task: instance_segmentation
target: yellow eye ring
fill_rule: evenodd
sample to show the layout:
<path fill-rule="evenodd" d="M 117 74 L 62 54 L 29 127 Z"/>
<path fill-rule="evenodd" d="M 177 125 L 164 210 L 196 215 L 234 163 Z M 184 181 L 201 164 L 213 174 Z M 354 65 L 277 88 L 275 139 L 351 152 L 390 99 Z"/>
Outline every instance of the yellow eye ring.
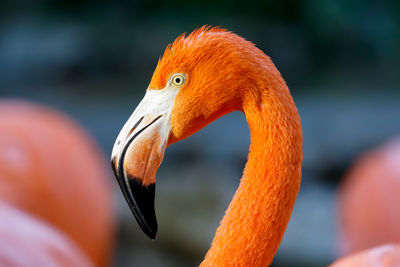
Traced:
<path fill-rule="evenodd" d="M 173 86 L 178 87 L 182 87 L 185 83 L 186 78 L 185 77 L 183 74 L 174 74 L 171 79 L 171 82 Z"/>

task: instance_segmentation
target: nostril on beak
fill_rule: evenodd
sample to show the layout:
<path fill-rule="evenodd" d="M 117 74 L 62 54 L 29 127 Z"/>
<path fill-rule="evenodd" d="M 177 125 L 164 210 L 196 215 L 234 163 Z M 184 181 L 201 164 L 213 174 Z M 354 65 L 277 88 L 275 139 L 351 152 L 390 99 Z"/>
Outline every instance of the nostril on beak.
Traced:
<path fill-rule="evenodd" d="M 143 120 L 144 116 L 140 118 L 131 129 L 128 134 L 129 137 L 131 134 L 137 127 L 141 122 Z M 118 142 L 120 142 L 119 140 Z"/>

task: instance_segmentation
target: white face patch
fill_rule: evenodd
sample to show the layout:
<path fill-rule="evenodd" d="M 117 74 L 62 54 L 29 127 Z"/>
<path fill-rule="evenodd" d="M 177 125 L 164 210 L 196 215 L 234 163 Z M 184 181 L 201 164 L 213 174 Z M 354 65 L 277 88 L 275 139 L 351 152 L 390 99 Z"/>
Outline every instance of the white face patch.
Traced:
<path fill-rule="evenodd" d="M 121 156 L 124 157 L 123 161 L 124 172 L 133 172 L 128 174 L 152 183 L 155 178 L 155 173 L 163 157 L 170 133 L 171 127 L 170 123 L 171 113 L 174 103 L 175 98 L 180 88 L 174 85 L 171 81 L 176 74 L 171 77 L 165 88 L 160 90 L 154 90 L 148 89 L 144 97 L 121 130 L 114 145 L 111 158 L 115 165 L 114 168 L 118 166 Z M 124 173 L 127 178 L 127 173 Z"/>
<path fill-rule="evenodd" d="M 170 119 L 175 97 L 179 90 L 180 89 L 173 86 L 168 86 L 160 90 L 147 90 L 144 97 L 121 130 L 113 147 L 112 154 L 112 158 L 115 158 L 121 151 L 121 149 L 125 144 L 128 139 L 128 137 L 139 131 L 143 127 L 142 123 L 151 122 L 148 120 L 154 119 L 161 115 L 160 121 L 162 121 L 162 125 L 160 134 L 168 138 L 170 127 Z M 144 119 L 138 125 L 134 125 L 142 118 Z"/>

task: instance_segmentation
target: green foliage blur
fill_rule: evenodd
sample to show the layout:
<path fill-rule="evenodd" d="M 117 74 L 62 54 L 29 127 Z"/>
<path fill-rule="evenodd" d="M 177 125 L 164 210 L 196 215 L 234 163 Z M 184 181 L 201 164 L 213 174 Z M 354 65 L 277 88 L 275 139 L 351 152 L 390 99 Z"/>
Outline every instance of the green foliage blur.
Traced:
<path fill-rule="evenodd" d="M 2 1 L 0 5 L 0 39 L 9 38 L 10 27 L 15 27 L 19 30 L 29 29 L 38 32 L 44 38 L 53 38 L 65 32 L 68 44 L 57 52 L 65 53 L 68 58 L 61 62 L 54 62 L 50 59 L 37 59 L 31 67 L 36 71 L 26 70 L 20 74 L 29 76 L 12 80 L 7 67 L 0 72 L 3 81 L 0 90 L 9 93 L 12 87 L 18 87 L 22 84 L 31 86 L 63 81 L 70 83 L 89 83 L 100 76 L 104 85 L 116 80 L 134 86 L 115 86 L 112 90 L 144 90 L 147 86 L 158 58 L 162 53 L 166 45 L 183 32 L 189 33 L 194 29 L 203 25 L 211 25 L 226 28 L 252 41 L 272 58 L 293 90 L 321 90 L 320 84 L 352 84 L 352 89 L 383 89 L 392 89 L 399 83 L 400 57 L 400 3 L 396 1 L 329 0 L 283 1 L 170 1 L 162 0 L 140 1 Z M 97 91 L 110 89 L 96 86 L 86 86 L 87 90 Z M 41 47 L 28 46 L 20 49 L 35 51 Z M 16 51 L 20 56 L 35 57 L 27 52 Z M 3 66 L 7 66 L 7 56 L 2 56 Z"/>

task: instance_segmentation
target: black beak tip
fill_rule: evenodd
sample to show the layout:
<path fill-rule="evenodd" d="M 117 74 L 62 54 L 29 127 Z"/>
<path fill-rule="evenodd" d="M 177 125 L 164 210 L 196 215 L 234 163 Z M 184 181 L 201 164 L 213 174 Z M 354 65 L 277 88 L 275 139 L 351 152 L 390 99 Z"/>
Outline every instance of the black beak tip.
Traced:
<path fill-rule="evenodd" d="M 126 200 L 138 224 L 142 230 L 150 239 L 155 240 L 157 237 L 158 224 L 157 223 L 154 207 L 155 189 L 155 183 L 152 183 L 146 186 L 143 185 L 141 179 L 131 176 L 128 174 L 126 178 L 124 173 L 120 162 L 117 162 L 114 157 L 111 161 L 112 168 Z"/>
<path fill-rule="evenodd" d="M 151 229 L 142 227 L 139 223 L 141 230 L 142 228 L 142 230 L 150 239 L 154 241 L 155 240 L 157 239 L 157 228 L 155 229 Z"/>
<path fill-rule="evenodd" d="M 140 179 L 128 176 L 127 180 L 128 182 L 128 188 L 131 198 L 131 199 L 128 203 L 135 218 L 137 222 L 142 230 L 150 239 L 155 240 L 157 235 L 158 226 L 155 213 L 154 207 L 155 187 L 155 183 L 150 184 L 146 186 L 142 185 L 142 181 Z"/>

